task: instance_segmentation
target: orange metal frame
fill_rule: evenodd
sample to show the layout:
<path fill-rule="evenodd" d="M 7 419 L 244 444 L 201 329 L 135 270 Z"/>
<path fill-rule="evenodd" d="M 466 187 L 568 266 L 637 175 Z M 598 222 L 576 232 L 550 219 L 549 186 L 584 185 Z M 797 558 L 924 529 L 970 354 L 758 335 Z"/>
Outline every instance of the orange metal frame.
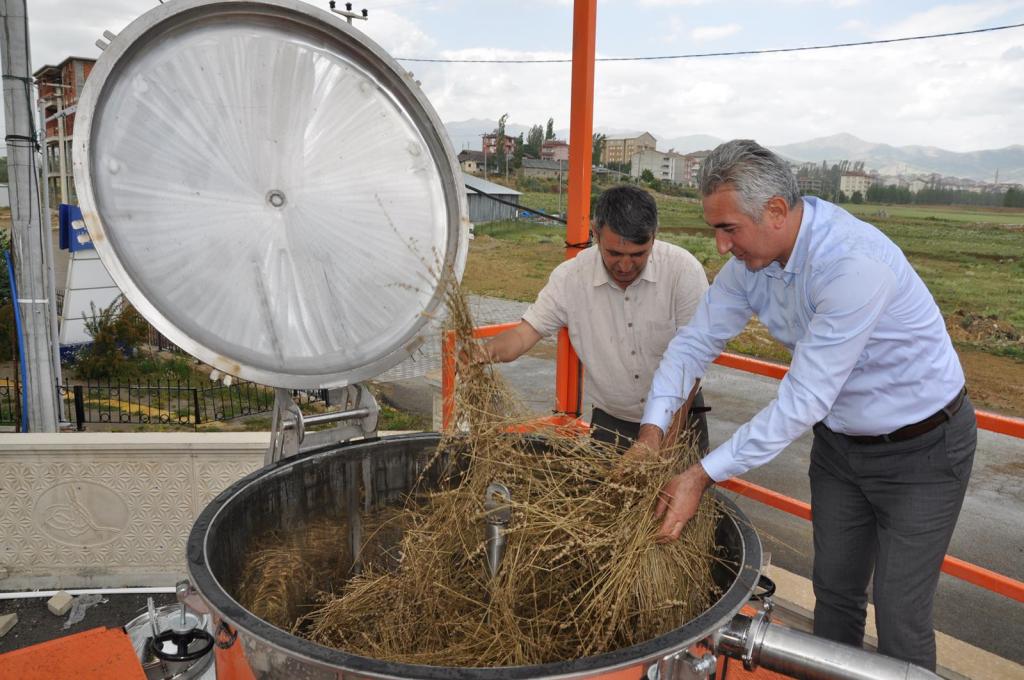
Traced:
<path fill-rule="evenodd" d="M 947 555 L 941 568 L 945 573 L 1004 596 L 1024 602 L 1024 583 L 1011 578 Z M 719 484 L 724 488 L 739 494 L 806 520 L 811 520 L 811 505 L 741 479 L 733 478 Z M 447 334 L 443 342 L 442 366 L 443 424 L 447 428 L 451 421 L 456 367 L 454 334 Z M 731 368 L 779 379 L 789 371 L 787 366 L 727 353 L 715 358 L 715 363 Z M 1024 439 L 1024 420 L 977 410 L 977 419 L 979 428 L 1018 438 Z M 518 324 L 508 323 L 474 328 L 474 338 L 491 337 Z M 535 429 L 535 425 L 573 426 L 568 415 L 557 415 L 529 424 L 526 429 Z M 585 432 L 586 426 L 581 424 L 574 429 Z"/>
<path fill-rule="evenodd" d="M 574 4 L 570 125 L 569 176 L 566 233 L 566 260 L 575 257 L 588 237 L 589 229 L 592 147 L 596 30 L 596 0 L 576 0 Z M 582 414 L 582 365 L 570 341 L 566 329 L 559 332 L 556 366 L 556 413 L 577 417 Z"/>

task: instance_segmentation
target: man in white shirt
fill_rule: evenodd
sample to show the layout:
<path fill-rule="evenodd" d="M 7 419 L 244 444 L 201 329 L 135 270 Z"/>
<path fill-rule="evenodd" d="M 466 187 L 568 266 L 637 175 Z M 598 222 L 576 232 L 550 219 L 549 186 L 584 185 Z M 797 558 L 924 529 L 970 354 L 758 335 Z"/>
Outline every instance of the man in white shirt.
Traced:
<path fill-rule="evenodd" d="M 929 668 L 936 667 L 932 607 L 941 564 L 960 511 L 976 447 L 976 420 L 964 387 L 964 375 L 937 304 L 900 249 L 880 231 L 831 203 L 812 197 L 801 198 L 787 162 L 750 140 L 735 140 L 717 147 L 702 164 L 700 183 L 705 219 L 715 229 L 718 251 L 734 255 L 718 275 L 693 318 L 672 340 L 654 377 L 634 455 L 657 449 L 671 418 L 694 381 L 754 314 L 793 354 L 790 370 L 781 382 L 777 397 L 727 441 L 666 485 L 655 514 L 664 515 L 660 538 L 673 541 L 696 510 L 701 495 L 708 486 L 768 462 L 807 429 L 814 429 L 810 468 L 814 539 L 815 635 L 859 646 L 863 639 L 868 583 L 872 578 L 880 652 Z"/>
<path fill-rule="evenodd" d="M 667 345 L 679 326 L 688 323 L 708 285 L 703 267 L 687 250 L 655 239 L 658 224 L 656 203 L 650 194 L 634 185 L 621 185 L 604 191 L 595 204 L 592 234 L 594 245 L 556 267 L 542 291 L 517 326 L 496 336 L 483 346 L 483 360 L 506 362 L 519 358 L 539 341 L 565 327 L 584 366 L 584 383 L 593 402 L 592 429 L 594 438 L 627 447 L 635 439 L 651 379 Z M 702 400 L 696 400 L 691 426 L 696 431 L 701 451 L 707 451 L 707 429 Z"/>

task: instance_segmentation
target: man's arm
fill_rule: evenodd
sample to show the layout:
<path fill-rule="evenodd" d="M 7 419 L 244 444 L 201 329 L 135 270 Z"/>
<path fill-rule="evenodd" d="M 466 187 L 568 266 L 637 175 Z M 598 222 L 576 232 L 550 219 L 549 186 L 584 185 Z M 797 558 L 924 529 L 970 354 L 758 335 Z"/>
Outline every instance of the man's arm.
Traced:
<path fill-rule="evenodd" d="M 520 357 L 537 344 L 543 336 L 526 321 L 520 321 L 518 325 L 495 336 L 482 345 L 482 360 L 489 362 L 510 362 Z"/>
<path fill-rule="evenodd" d="M 731 260 L 720 272 L 711 286 L 701 298 L 696 312 L 687 325 L 680 327 L 666 349 L 654 377 L 648 394 L 642 422 L 656 425 L 664 433 L 668 428 L 670 421 L 697 379 L 702 377 L 708 365 L 720 354 L 726 343 L 743 329 L 753 312 L 747 299 L 743 279 L 743 265 Z"/>

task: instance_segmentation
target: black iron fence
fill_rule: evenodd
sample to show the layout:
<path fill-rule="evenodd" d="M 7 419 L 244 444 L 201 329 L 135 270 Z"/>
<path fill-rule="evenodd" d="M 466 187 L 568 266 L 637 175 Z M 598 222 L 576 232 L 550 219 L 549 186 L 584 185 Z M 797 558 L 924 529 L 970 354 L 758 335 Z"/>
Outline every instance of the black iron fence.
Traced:
<path fill-rule="evenodd" d="M 113 382 L 86 381 L 79 384 L 57 386 L 57 392 L 63 408 L 63 417 L 81 431 L 89 424 L 122 425 L 160 425 L 198 428 L 201 424 L 272 412 L 275 391 L 269 387 L 241 380 L 230 385 L 196 385 L 174 381 L 159 381 L 131 385 Z M 15 381 L 0 378 L 0 425 L 17 425 L 20 414 L 20 391 Z M 330 406 L 328 390 L 293 391 L 293 398 L 300 405 L 322 402 Z"/>

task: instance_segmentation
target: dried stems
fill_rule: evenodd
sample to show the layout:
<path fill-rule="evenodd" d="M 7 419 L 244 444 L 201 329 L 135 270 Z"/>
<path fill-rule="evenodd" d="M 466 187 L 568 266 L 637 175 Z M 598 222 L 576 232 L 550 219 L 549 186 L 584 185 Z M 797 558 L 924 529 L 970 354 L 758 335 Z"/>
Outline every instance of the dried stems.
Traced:
<path fill-rule="evenodd" d="M 483 667 L 543 663 L 597 654 L 644 641 L 677 627 L 704 611 L 715 593 L 711 577 L 715 508 L 708 498 L 677 542 L 660 546 L 653 541 L 659 523 L 651 515 L 659 489 L 676 472 L 696 458 L 690 442 L 678 445 L 660 459 L 634 462 L 623 471 L 615 448 L 550 429 L 534 435 L 515 434 L 510 428 L 523 422 L 523 412 L 491 367 L 477 364 L 463 371 L 456 395 L 457 428 L 445 433 L 431 465 L 448 466 L 441 477 L 450 481 L 438 488 L 425 488 L 422 475 L 397 521 L 405 530 L 388 559 L 374 559 L 364 550 L 362 573 L 350 575 L 339 592 L 317 594 L 318 602 L 294 622 L 293 632 L 316 642 L 360 655 L 391 661 L 442 666 Z M 288 626 L 282 611 L 295 612 L 295 597 L 284 580 L 313 582 L 306 570 L 322 570 L 316 558 L 282 559 L 276 546 L 255 555 L 250 566 L 256 587 L 243 588 L 242 602 L 277 625 Z M 511 492 L 512 519 L 506 530 L 507 546 L 498 576 L 491 578 L 486 567 L 484 491 L 492 481 L 501 481 Z M 472 321 L 460 292 L 449 294 L 449 322 L 463 344 L 471 341 Z M 263 568 L 272 557 L 292 573 Z"/>

